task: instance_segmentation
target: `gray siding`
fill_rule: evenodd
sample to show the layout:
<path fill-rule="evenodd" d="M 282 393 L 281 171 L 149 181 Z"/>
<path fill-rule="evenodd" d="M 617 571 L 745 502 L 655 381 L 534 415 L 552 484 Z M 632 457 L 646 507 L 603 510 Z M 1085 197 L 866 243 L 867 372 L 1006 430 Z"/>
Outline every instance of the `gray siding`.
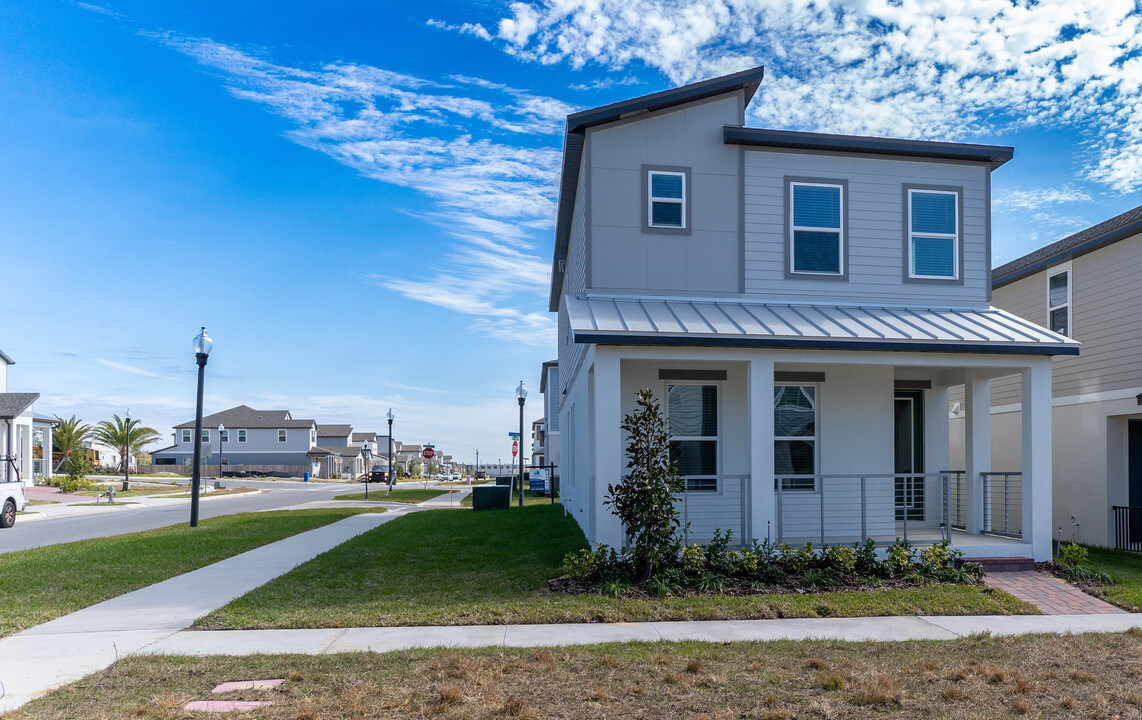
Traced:
<path fill-rule="evenodd" d="M 1073 259 L 1071 266 L 1071 318 L 1072 336 L 1082 343 L 1080 356 L 1056 358 L 1053 363 L 1053 396 L 1062 397 L 1142 387 L 1142 284 L 1137 277 L 1142 264 L 1142 234 Z M 1056 272 L 1058 265 L 994 290 L 993 301 L 995 305 L 1040 325 L 1048 325 L 1047 276 Z M 1020 402 L 1018 378 L 993 382 L 993 404 L 999 405 Z"/>
<path fill-rule="evenodd" d="M 591 169 L 587 165 L 580 175 L 568 246 L 568 254 L 562 295 L 580 296 L 586 291 L 587 283 L 586 275 L 587 261 L 587 176 Z M 564 396 L 567 381 L 576 373 L 586 351 L 586 345 L 573 343 L 565 305 L 561 297 L 558 319 L 559 366 L 567 369 L 558 375 L 559 385 L 549 385 L 549 392 L 556 394 L 556 407 L 559 407 L 559 398 Z"/>
<path fill-rule="evenodd" d="M 881 302 L 891 304 L 915 304 L 921 297 L 924 304 L 970 307 L 986 307 L 990 259 L 988 235 L 989 189 L 987 168 L 981 165 L 927 160 L 920 161 L 772 151 L 750 149 L 745 154 L 745 291 L 768 296 L 828 302 Z M 786 278 L 785 176 L 848 180 L 848 281 Z M 909 184 L 963 187 L 963 285 L 905 283 L 905 251 L 903 186 Z"/>
<path fill-rule="evenodd" d="M 559 376 L 558 367 L 550 367 L 548 370 L 547 386 L 548 390 L 544 399 L 546 424 L 548 433 L 558 433 L 560 425 L 558 408 L 559 388 Z"/>
<path fill-rule="evenodd" d="M 723 143 L 722 127 L 742 123 L 742 93 L 736 93 L 674 110 L 597 128 L 589 133 L 590 257 L 588 284 L 593 290 L 738 293 L 741 288 L 741 249 L 740 148 Z M 645 165 L 687 169 L 689 173 L 689 205 L 690 227 L 686 234 L 665 234 L 643 230 Z"/>

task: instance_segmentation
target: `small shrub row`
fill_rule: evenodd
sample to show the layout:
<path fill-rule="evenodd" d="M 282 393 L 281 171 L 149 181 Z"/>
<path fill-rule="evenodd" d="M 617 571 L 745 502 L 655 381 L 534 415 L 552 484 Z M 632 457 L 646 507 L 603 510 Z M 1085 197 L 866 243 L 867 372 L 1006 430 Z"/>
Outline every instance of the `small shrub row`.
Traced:
<path fill-rule="evenodd" d="M 731 585 L 756 591 L 775 586 L 795 586 L 813 588 L 875 584 L 894 579 L 916 583 L 939 582 L 977 584 L 982 576 L 982 567 L 975 563 L 956 564 L 963 551 L 952 548 L 947 540 L 919 550 L 900 538 L 887 549 L 884 559 L 879 559 L 873 539 L 850 546 L 838 545 L 815 547 L 810 543 L 797 547 L 765 541 L 739 549 L 729 549 L 732 533 L 718 531 L 709 544 L 684 544 L 674 558 L 666 558 L 666 565 L 640 583 L 637 563 L 627 550 L 619 551 L 604 545 L 567 554 L 564 559 L 564 572 L 567 577 L 594 583 L 601 594 L 617 596 L 636 586 L 653 595 L 661 597 L 685 592 L 722 593 Z"/>
<path fill-rule="evenodd" d="M 1103 571 L 1087 565 L 1089 558 L 1089 553 L 1086 547 L 1073 542 L 1068 542 L 1059 545 L 1059 557 L 1054 569 L 1055 573 L 1068 581 L 1075 582 L 1110 584 L 1114 582 L 1112 577 Z"/>

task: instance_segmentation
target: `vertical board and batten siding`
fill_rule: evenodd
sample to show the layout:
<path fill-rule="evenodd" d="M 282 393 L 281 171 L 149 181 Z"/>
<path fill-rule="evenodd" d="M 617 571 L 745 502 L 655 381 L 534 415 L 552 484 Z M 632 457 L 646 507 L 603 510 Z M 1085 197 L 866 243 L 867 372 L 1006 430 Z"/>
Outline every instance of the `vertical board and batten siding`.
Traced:
<path fill-rule="evenodd" d="M 1053 360 L 1053 397 L 1064 397 L 1142 387 L 1142 284 L 1138 279 L 1138 271 L 1142 264 L 1142 235 L 1137 235 L 1071 260 L 1071 296 L 1070 319 L 1072 337 L 1082 343 L 1080 355 L 1058 357 Z M 1047 276 L 1056 271 L 1057 265 L 994 290 L 994 305 L 1044 327 L 1048 325 Z M 992 382 L 993 406 L 1020 403 L 1020 379 L 1016 376 Z"/>
<path fill-rule="evenodd" d="M 546 385 L 548 391 L 545 395 L 545 406 L 546 430 L 548 434 L 558 433 L 560 425 L 559 418 L 559 377 L 558 366 L 547 368 L 548 375 Z M 552 462 L 549 457 L 548 462 Z"/>
<path fill-rule="evenodd" d="M 919 161 L 747 149 L 745 155 L 745 292 L 798 301 L 853 302 L 939 306 L 986 307 L 988 303 L 988 167 L 980 165 L 929 160 Z M 846 281 L 786 278 L 786 203 L 784 181 L 785 177 L 840 179 L 848 181 L 847 215 L 848 221 Z M 958 186 L 963 188 L 963 285 L 905 282 L 904 185 Z"/>
<path fill-rule="evenodd" d="M 557 375 L 560 384 L 551 388 L 558 398 L 566 397 L 567 385 L 578 373 L 587 345 L 574 343 L 564 297 L 582 295 L 586 289 L 587 245 L 586 229 L 588 220 L 586 216 L 587 206 L 586 180 L 589 167 L 584 167 L 580 174 L 569 239 L 563 286 L 563 294 L 560 299 L 558 318 L 559 366 L 565 370 Z M 557 398 L 556 407 L 561 405 Z"/>

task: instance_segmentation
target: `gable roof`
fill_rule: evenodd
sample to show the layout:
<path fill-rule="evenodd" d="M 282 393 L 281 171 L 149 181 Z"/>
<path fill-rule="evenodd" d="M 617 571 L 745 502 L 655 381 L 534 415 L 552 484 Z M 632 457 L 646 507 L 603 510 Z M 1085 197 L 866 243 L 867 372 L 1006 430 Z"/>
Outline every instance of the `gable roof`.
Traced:
<path fill-rule="evenodd" d="M 1053 265 L 1075 258 L 1142 232 L 1142 204 L 1119 215 L 1043 247 L 992 270 L 993 288 L 998 288 Z"/>
<path fill-rule="evenodd" d="M 352 426 L 348 424 L 319 424 L 317 430 L 318 437 L 348 437 L 352 432 Z"/>
<path fill-rule="evenodd" d="M 307 419 L 292 419 L 288 410 L 272 410 L 268 411 L 256 410 L 246 405 L 239 406 L 203 417 L 202 422 L 203 428 L 215 428 L 219 423 L 229 428 L 257 429 L 308 428 L 315 424 L 315 420 Z M 196 422 L 192 420 L 175 426 L 176 429 L 194 428 Z"/>
<path fill-rule="evenodd" d="M 0 393 L 0 419 L 12 419 L 24 412 L 39 397 L 39 393 Z"/>
<path fill-rule="evenodd" d="M 541 369 L 540 392 L 542 394 L 546 392 L 546 388 L 548 372 L 550 368 L 558 368 L 558 359 L 543 362 Z"/>
<path fill-rule="evenodd" d="M 374 432 L 353 432 L 351 438 L 352 442 L 356 443 L 365 441 L 376 442 L 378 435 Z"/>
<path fill-rule="evenodd" d="M 761 66 L 739 72 L 567 115 L 553 260 L 549 311 L 557 312 L 564 272 L 561 265 L 565 262 L 582 158 L 583 146 L 586 130 L 596 126 L 635 116 L 669 108 L 724 94 L 740 91 L 745 91 L 745 104 L 748 105 L 763 78 L 765 68 Z"/>

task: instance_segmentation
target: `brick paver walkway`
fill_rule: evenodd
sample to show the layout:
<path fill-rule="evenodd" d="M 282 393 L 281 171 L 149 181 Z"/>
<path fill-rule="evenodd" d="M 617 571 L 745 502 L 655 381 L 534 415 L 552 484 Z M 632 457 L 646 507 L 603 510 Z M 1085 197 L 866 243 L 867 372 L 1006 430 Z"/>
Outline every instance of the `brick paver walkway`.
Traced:
<path fill-rule="evenodd" d="M 1001 589 L 1022 600 L 1032 603 L 1049 615 L 1100 614 L 1119 614 L 1125 611 L 1090 595 L 1055 577 L 1042 572 L 995 572 L 984 575 L 984 582 Z"/>

